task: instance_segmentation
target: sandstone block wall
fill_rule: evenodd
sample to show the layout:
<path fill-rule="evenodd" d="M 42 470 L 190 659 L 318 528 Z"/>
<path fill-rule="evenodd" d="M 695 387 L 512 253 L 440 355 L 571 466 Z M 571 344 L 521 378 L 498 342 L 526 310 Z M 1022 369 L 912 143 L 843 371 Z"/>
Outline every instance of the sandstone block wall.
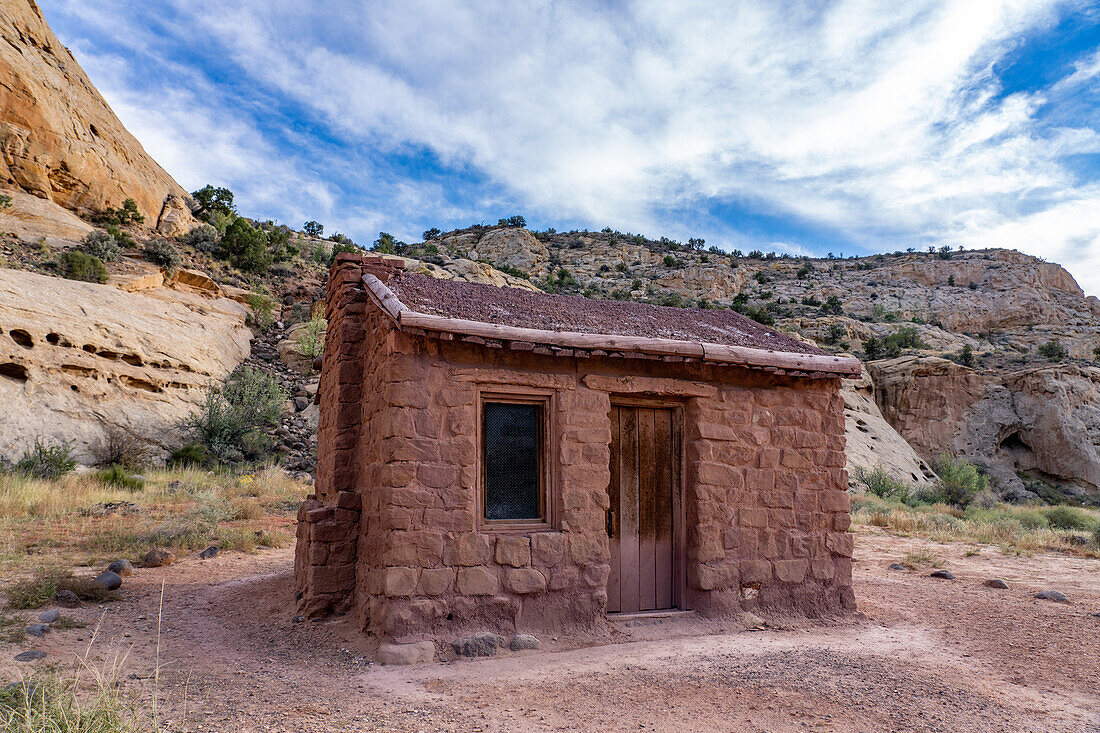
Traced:
<path fill-rule="evenodd" d="M 843 406 L 838 379 L 798 380 L 733 367 L 627 359 L 548 356 L 399 332 L 365 297 L 357 280 L 361 265 L 347 257 L 337 263 L 329 298 L 329 336 L 322 375 L 317 496 L 300 511 L 297 558 L 299 609 L 310 614 L 355 607 L 362 630 L 406 642 L 469 628 L 542 630 L 594 628 L 603 623 L 611 555 L 605 526 L 611 438 L 610 411 L 615 398 L 656 398 L 679 405 L 683 418 L 682 496 L 685 518 L 683 605 L 710 616 L 763 606 L 822 613 L 853 607 Z M 478 487 L 478 404 L 484 395 L 517 392 L 549 399 L 550 522 L 531 532 L 487 529 L 480 519 Z"/>

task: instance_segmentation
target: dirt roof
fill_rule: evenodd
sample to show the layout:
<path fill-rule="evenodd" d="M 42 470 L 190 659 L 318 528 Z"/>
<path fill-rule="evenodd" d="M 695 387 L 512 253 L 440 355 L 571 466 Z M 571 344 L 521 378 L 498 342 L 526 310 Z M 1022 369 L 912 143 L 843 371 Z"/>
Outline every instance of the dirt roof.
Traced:
<path fill-rule="evenodd" d="M 476 321 L 514 327 L 552 331 L 657 338 L 754 348 L 794 354 L 823 355 L 827 352 L 766 327 L 731 310 L 680 308 L 621 301 L 591 299 L 580 296 L 539 293 L 513 288 L 441 279 L 408 272 L 398 272 L 385 283 L 404 305 L 415 311 L 449 318 Z"/>

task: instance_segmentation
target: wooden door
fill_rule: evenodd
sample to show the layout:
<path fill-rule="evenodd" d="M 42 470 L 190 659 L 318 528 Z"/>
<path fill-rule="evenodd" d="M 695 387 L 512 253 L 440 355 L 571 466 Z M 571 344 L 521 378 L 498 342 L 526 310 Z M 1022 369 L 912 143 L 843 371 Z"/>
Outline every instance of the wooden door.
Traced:
<path fill-rule="evenodd" d="M 609 487 L 610 505 L 607 518 L 607 530 L 610 538 L 611 568 L 608 584 L 607 612 L 633 612 L 674 608 L 677 604 L 676 544 L 681 533 L 676 518 L 678 511 L 678 437 L 673 409 L 620 405 L 612 408 L 611 481 Z"/>

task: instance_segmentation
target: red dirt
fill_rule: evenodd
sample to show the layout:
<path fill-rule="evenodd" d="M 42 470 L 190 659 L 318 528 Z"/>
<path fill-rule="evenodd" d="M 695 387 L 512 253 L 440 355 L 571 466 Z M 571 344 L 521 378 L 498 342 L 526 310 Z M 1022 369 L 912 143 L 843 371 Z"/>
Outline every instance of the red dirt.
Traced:
<path fill-rule="evenodd" d="M 128 651 L 123 681 L 125 690 L 148 696 L 156 662 L 157 614 L 163 580 L 164 609 L 161 639 L 160 710 L 169 730 L 272 731 L 392 730 L 403 731 L 540 730 L 751 731 L 823 730 L 844 731 L 1100 731 L 1100 615 L 1100 562 L 1054 554 L 1014 557 L 985 546 L 977 556 L 966 557 L 967 544 L 946 545 L 892 537 L 870 527 L 857 534 L 856 595 L 861 613 L 839 623 L 769 617 L 772 628 L 757 632 L 691 618 L 620 624 L 623 643 L 570 649 L 569 639 L 545 639 L 542 651 L 401 668 L 378 667 L 367 662 L 368 645 L 356 636 L 347 617 L 318 624 L 294 623 L 290 549 L 250 556 L 230 553 L 204 563 L 192 558 L 170 567 L 136 571 L 121 602 L 64 613 L 101 627 L 90 657 L 101 660 Z M 36 647 L 51 653 L 45 662 L 71 660 L 87 648 L 92 628 L 63 630 L 16 646 L 1 644 L 0 680 L 31 668 L 9 661 L 15 652 Z M 928 578 L 927 571 L 889 571 L 886 565 L 917 548 L 933 550 L 958 577 L 954 582 Z M 1059 588 L 1072 599 L 1069 604 L 1035 600 L 1032 595 L 1043 588 Z M 998 591 L 981 585 L 989 577 L 1004 577 L 1012 588 Z"/>

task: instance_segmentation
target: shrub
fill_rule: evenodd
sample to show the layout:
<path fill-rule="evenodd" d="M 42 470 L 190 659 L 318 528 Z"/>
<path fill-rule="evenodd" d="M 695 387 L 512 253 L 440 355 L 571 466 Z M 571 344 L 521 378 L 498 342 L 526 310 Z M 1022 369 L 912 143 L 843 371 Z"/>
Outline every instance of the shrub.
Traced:
<path fill-rule="evenodd" d="M 323 237 L 324 227 L 320 223 L 314 220 L 303 223 L 303 232 L 311 237 L 318 238 Z"/>
<path fill-rule="evenodd" d="M 1093 544 L 1100 548 L 1100 524 L 1097 524 L 1092 533 L 1092 538 Z"/>
<path fill-rule="evenodd" d="M 36 438 L 33 447 L 26 451 L 14 467 L 16 471 L 33 477 L 51 479 L 57 478 L 73 470 L 76 464 L 70 444 L 66 442 L 59 442 L 55 441 L 48 443 L 40 438 Z"/>
<path fill-rule="evenodd" d="M 93 450 L 93 454 L 98 464 L 109 466 L 115 464 L 131 468 L 143 465 L 149 461 L 152 455 L 153 447 L 149 440 L 116 425 L 104 425 L 104 435 Z"/>
<path fill-rule="evenodd" d="M 963 346 L 957 354 L 955 360 L 961 365 L 969 367 L 973 367 L 975 363 L 975 360 L 972 347 L 968 344 L 964 344 Z"/>
<path fill-rule="evenodd" d="M 526 227 L 526 221 L 524 217 L 519 215 L 514 215 L 505 219 L 503 218 L 498 221 L 498 225 L 512 227 Z"/>
<path fill-rule="evenodd" d="M 95 256 L 76 250 L 71 250 L 62 254 L 60 258 L 64 276 L 70 279 L 87 282 L 104 283 L 108 281 L 108 273 L 102 260 Z"/>
<path fill-rule="evenodd" d="M 94 216 L 93 219 L 97 222 L 104 225 L 112 225 L 118 227 L 126 226 L 143 223 L 145 219 L 138 209 L 135 201 L 131 198 L 126 198 L 121 207 L 117 209 L 109 207 Z"/>
<path fill-rule="evenodd" d="M 212 224 L 203 223 L 193 229 L 182 237 L 180 241 L 185 245 L 189 246 L 199 251 L 213 253 L 216 249 L 216 245 L 219 232 Z"/>
<path fill-rule="evenodd" d="M 847 330 L 843 324 L 838 324 L 834 323 L 829 325 L 828 331 L 824 339 L 825 343 L 830 344 L 835 344 L 847 336 Z"/>
<path fill-rule="evenodd" d="M 495 266 L 497 270 L 504 273 L 521 279 L 530 280 L 530 275 L 519 268 L 506 264 L 504 264 Z"/>
<path fill-rule="evenodd" d="M 957 459 L 945 453 L 937 457 L 933 467 L 939 479 L 935 495 L 935 499 L 951 505 L 965 508 L 978 493 L 986 489 L 989 484 L 988 478 L 979 473 L 975 465 L 963 459 Z"/>
<path fill-rule="evenodd" d="M 308 357 L 315 358 L 322 355 L 324 346 L 324 334 L 327 327 L 327 320 L 321 315 L 310 320 L 297 336 L 296 343 L 299 352 Z"/>
<path fill-rule="evenodd" d="M 267 271 L 275 260 L 268 248 L 270 241 L 266 232 L 254 228 L 242 218 L 236 217 L 227 226 L 224 235 L 218 245 L 218 255 L 244 272 L 262 273 Z"/>
<path fill-rule="evenodd" d="M 164 239 L 152 239 L 144 245 L 144 253 L 145 259 L 164 268 L 170 275 L 178 268 L 181 262 L 181 255 L 172 243 Z"/>
<path fill-rule="evenodd" d="M 913 498 L 911 489 L 907 484 L 892 477 L 880 466 L 870 471 L 863 467 L 855 466 L 852 475 L 854 480 L 867 492 L 884 499 L 893 498 L 908 504 Z"/>
<path fill-rule="evenodd" d="M 206 447 L 198 443 L 190 443 L 172 451 L 167 460 L 168 465 L 173 466 L 180 466 L 184 467 L 188 466 L 203 467 L 208 465 L 211 461 L 211 456 Z"/>
<path fill-rule="evenodd" d="M 0 194 L 0 210 L 8 208 L 12 206 L 12 197 L 8 195 Z"/>
<path fill-rule="evenodd" d="M 108 232 L 100 230 L 95 230 L 87 234 L 80 249 L 89 255 L 97 257 L 104 262 L 115 261 L 122 251 L 115 238 Z"/>
<path fill-rule="evenodd" d="M 274 316 L 276 301 L 264 292 L 253 291 L 245 296 L 245 300 L 250 309 L 250 319 L 253 325 L 263 331 L 271 327 L 275 321 Z"/>
<path fill-rule="evenodd" d="M 118 464 L 112 464 L 109 468 L 98 471 L 95 477 L 105 486 L 118 488 L 130 491 L 140 491 L 144 486 L 144 482 L 142 478 L 129 474 L 124 467 Z"/>
<path fill-rule="evenodd" d="M 1038 347 L 1038 353 L 1049 362 L 1059 362 L 1064 361 L 1067 357 L 1067 350 L 1061 343 L 1052 340 Z"/>
<path fill-rule="evenodd" d="M 1086 529 L 1091 523 L 1091 518 L 1085 511 L 1071 507 L 1062 505 L 1049 508 L 1044 513 L 1050 526 L 1056 529 L 1069 530 L 1077 530 Z"/>
<path fill-rule="evenodd" d="M 230 189 L 222 187 L 215 187 L 209 184 L 191 194 L 200 207 L 195 216 L 209 219 L 212 214 L 232 215 L 236 211 L 233 203 L 234 195 Z"/>
<path fill-rule="evenodd" d="M 863 342 L 863 348 L 866 360 L 875 360 L 881 358 L 883 353 L 883 344 L 877 337 L 870 337 Z"/>
<path fill-rule="evenodd" d="M 836 295 L 832 296 L 829 296 L 821 307 L 821 313 L 827 315 L 843 315 L 843 308 L 840 299 Z"/>
<path fill-rule="evenodd" d="M 424 241 L 435 239 L 441 236 L 442 233 L 440 229 L 434 227 L 424 231 L 422 236 Z"/>
<path fill-rule="evenodd" d="M 233 372 L 224 386 L 209 388 L 203 406 L 183 421 L 181 427 L 192 442 L 201 444 L 213 455 L 223 461 L 239 460 L 244 457 L 258 458 L 266 454 L 270 446 L 265 430 L 278 424 L 288 394 L 273 377 L 249 366 L 242 366 Z"/>

